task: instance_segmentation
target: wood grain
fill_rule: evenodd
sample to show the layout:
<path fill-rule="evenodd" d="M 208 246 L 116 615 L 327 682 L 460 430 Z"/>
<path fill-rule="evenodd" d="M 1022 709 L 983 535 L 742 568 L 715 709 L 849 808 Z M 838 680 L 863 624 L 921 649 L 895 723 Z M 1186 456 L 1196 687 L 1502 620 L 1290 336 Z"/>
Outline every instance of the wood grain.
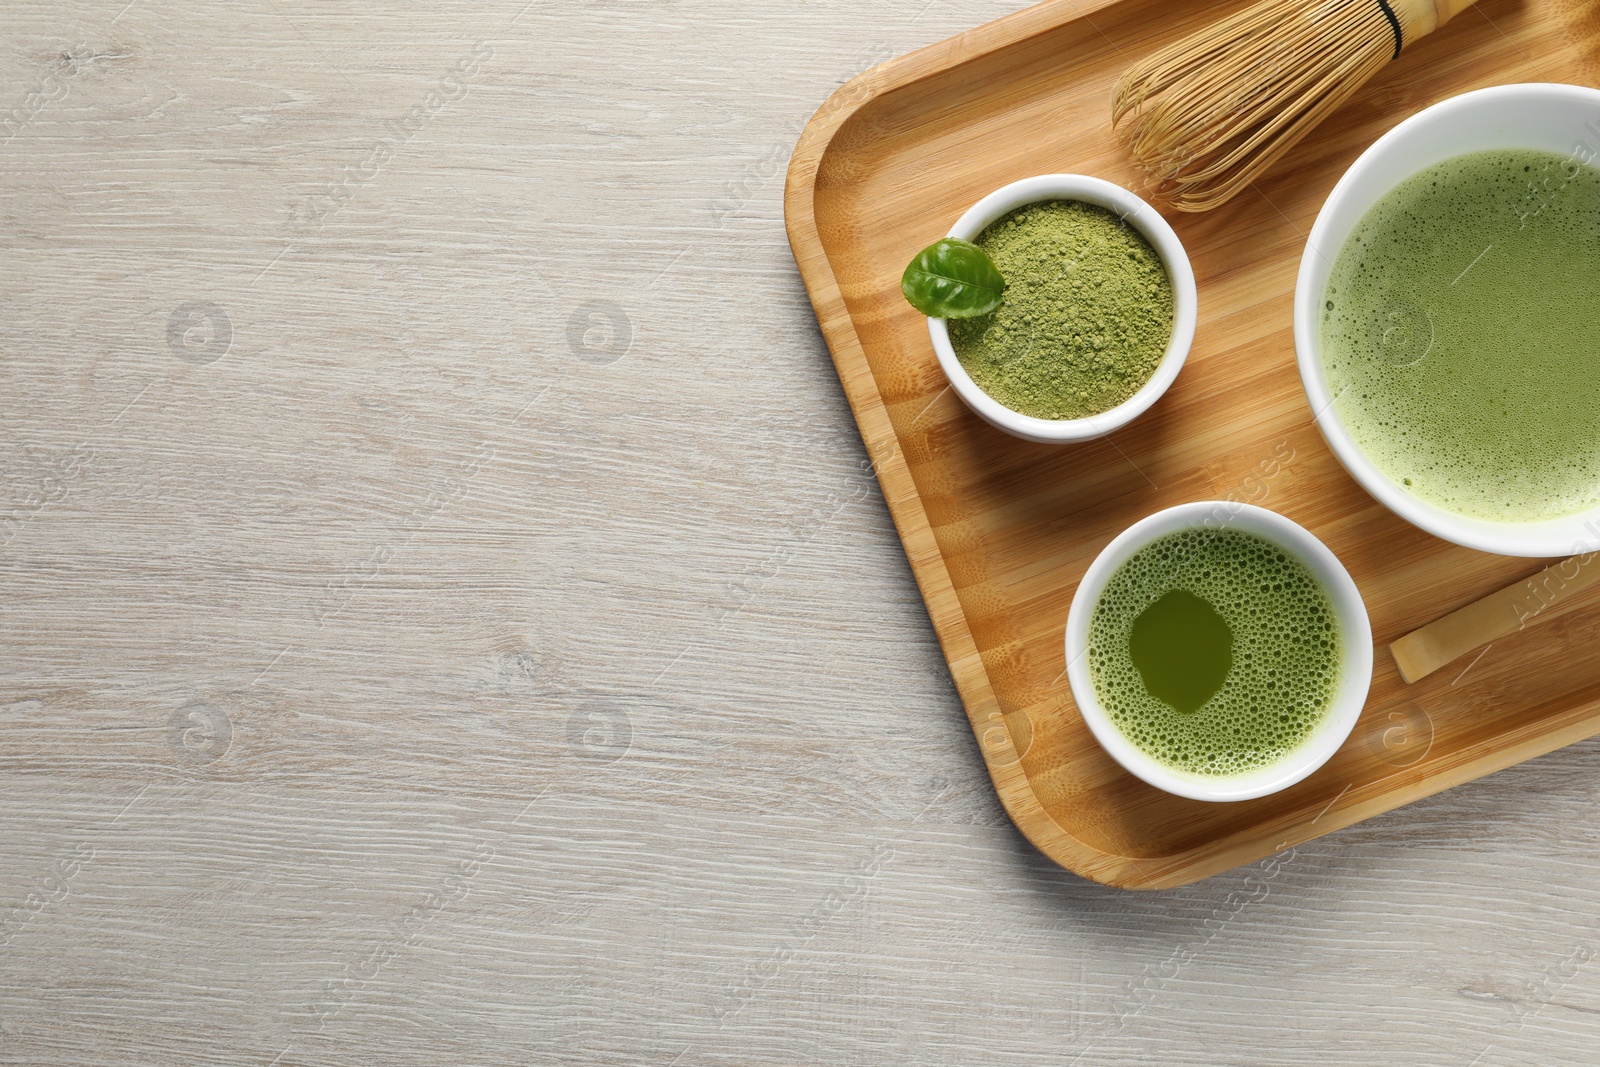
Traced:
<path fill-rule="evenodd" d="M 841 91 L 809 124 L 789 170 L 787 205 L 790 240 L 1000 797 L 1019 828 L 1050 857 L 1078 873 L 1124 888 L 1160 889 L 1211 875 L 1600 731 L 1593 660 L 1573 653 L 1600 637 L 1600 616 L 1585 614 L 1568 630 L 1515 641 L 1463 686 L 1406 687 L 1389 657 L 1380 657 L 1367 707 L 1347 744 L 1320 770 L 1292 789 L 1254 801 L 1213 805 L 1168 795 L 1122 771 L 1095 742 L 1075 708 L 1065 677 L 1061 631 L 1075 585 L 1093 558 L 1115 534 L 1156 509 L 1206 498 L 1262 503 L 1301 522 L 1339 555 L 1363 592 L 1378 644 L 1386 644 L 1467 592 L 1501 586 L 1526 564 L 1446 545 L 1403 523 L 1348 479 L 1316 430 L 1295 369 L 1289 303 L 1305 236 L 1326 194 L 1363 147 L 1415 109 L 1482 85 L 1541 79 L 1588 83 L 1600 31 L 1591 15 L 1554 4 L 1508 5 L 1424 39 L 1276 166 L 1254 194 L 1204 216 L 1171 218 L 1195 268 L 1201 307 L 1195 345 L 1179 380 L 1155 409 L 1129 427 L 1089 446 L 1042 446 L 1016 440 L 984 424 L 949 390 L 930 349 L 923 320 L 897 293 L 902 265 L 987 192 L 1030 174 L 1078 171 L 1137 188 L 1139 176 L 1107 123 L 1110 90 L 1130 60 L 1187 37 L 1194 22 L 1146 0 L 1112 0 L 1092 6 L 1057 0 L 879 68 Z M 1414 747 L 1423 722 L 1428 746 Z"/>
<path fill-rule="evenodd" d="M 43 103 L 0 149 L 0 502 L 28 516 L 0 557 L 0 1064 L 62 1066 L 1032 1064 L 1312 1067 L 1586 1064 L 1594 1044 L 1600 841 L 1592 741 L 1188 887 L 1135 896 L 1080 879 L 1044 859 L 1011 825 L 994 792 L 784 239 L 782 169 L 807 116 L 865 68 L 1015 10 L 1012 1 L 763 4 L 694 1 L 507 4 L 14 0 L 0 9 L 0 111 Z M 494 50 L 407 139 L 400 130 L 481 40 Z M 211 363 L 211 328 L 174 311 L 205 300 L 229 315 L 231 347 Z M 620 305 L 631 336 L 621 357 L 617 334 L 592 300 Z M 1228 484 L 1256 462 L 1220 456 L 1206 476 Z M 365 163 L 385 138 L 404 142 L 375 175 Z"/>

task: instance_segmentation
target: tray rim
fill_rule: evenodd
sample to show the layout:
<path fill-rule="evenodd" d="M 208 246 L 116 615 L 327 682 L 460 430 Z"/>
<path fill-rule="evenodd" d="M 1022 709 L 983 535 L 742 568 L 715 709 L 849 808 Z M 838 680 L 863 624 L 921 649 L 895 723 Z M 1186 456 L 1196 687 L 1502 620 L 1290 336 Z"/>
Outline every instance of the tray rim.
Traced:
<path fill-rule="evenodd" d="M 990 681 L 947 567 L 817 227 L 814 206 L 816 175 L 837 134 L 853 116 L 889 93 L 1120 4 L 1125 0 L 1047 0 L 877 65 L 844 83 L 820 106 L 799 135 L 786 175 L 783 210 L 790 246 L 823 335 L 995 789 L 1012 822 L 1046 857 L 1076 874 L 1116 889 L 1156 890 L 1180 887 L 1267 856 L 1600 733 L 1592 702 L 1506 732 L 1491 757 L 1464 751 L 1456 761 L 1421 772 L 1422 763 L 1348 788 L 1308 823 L 1289 818 L 1278 843 L 1263 850 L 1261 843 L 1280 835 L 1253 828 L 1236 831 L 1162 857 L 1140 858 L 1104 851 L 1075 837 L 1049 814 L 1034 792 Z"/>

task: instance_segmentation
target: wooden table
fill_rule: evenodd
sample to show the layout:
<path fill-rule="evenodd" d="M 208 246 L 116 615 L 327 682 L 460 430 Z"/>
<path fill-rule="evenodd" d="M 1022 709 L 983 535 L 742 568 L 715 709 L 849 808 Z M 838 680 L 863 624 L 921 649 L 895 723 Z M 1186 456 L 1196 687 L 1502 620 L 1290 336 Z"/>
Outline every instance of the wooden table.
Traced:
<path fill-rule="evenodd" d="M 1591 1063 L 1600 1023 L 1597 743 L 1586 743 L 1183 890 L 1135 895 L 1088 884 L 1043 860 L 1008 823 L 992 792 L 783 239 L 781 174 L 801 124 L 832 88 L 873 63 L 1007 12 L 1005 0 L 813 1 L 774 9 L 724 0 L 412 5 L 13 1 L 0 16 L 0 331 L 0 1064 L 1012 1063 L 1333 1065 Z"/>

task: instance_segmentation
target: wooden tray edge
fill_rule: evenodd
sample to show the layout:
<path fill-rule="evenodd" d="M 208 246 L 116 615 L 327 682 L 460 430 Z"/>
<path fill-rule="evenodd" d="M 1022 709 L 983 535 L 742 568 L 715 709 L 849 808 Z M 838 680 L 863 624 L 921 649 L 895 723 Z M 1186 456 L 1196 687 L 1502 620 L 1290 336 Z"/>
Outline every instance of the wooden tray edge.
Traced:
<path fill-rule="evenodd" d="M 922 503 L 817 231 L 813 206 L 815 178 L 836 134 L 853 115 L 877 98 L 973 58 L 1098 11 L 1118 0 L 1104 0 L 1082 7 L 1073 0 L 1047 1 L 876 66 L 842 85 L 815 113 L 798 138 L 787 173 L 784 199 L 785 223 L 792 252 L 891 513 L 998 796 L 1014 824 L 1048 858 L 1077 874 L 1119 889 L 1161 889 L 1187 884 L 1210 872 L 1186 872 L 1149 876 L 1126 857 L 1101 851 L 1073 836 L 1046 811 L 1033 790 L 999 706 Z"/>

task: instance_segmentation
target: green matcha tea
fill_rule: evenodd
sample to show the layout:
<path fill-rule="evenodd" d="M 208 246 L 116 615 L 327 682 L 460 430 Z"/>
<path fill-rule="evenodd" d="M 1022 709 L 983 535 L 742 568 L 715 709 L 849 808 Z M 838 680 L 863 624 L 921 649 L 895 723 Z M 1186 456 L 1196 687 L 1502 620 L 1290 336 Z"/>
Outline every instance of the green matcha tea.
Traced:
<path fill-rule="evenodd" d="M 1358 224 L 1336 259 L 1325 294 L 1321 338 L 1326 379 L 1338 413 L 1360 448 L 1384 473 L 1419 497 L 1457 514 L 1498 521 L 1536 521 L 1583 511 L 1600 503 L 1600 184 L 1600 170 L 1555 153 L 1518 150 L 1466 154 L 1417 173 L 1386 194 Z"/>
<path fill-rule="evenodd" d="M 1053 200 L 1028 204 L 1005 215 L 984 229 L 974 242 L 988 254 L 1007 282 L 1003 302 L 994 312 L 977 318 L 948 320 L 951 345 L 965 370 L 985 393 L 1013 411 L 1047 420 L 1075 419 L 1107 411 L 1128 399 L 1152 377 L 1171 340 L 1175 311 L 1175 295 L 1163 261 L 1144 235 L 1109 210 L 1079 201 Z"/>
<path fill-rule="evenodd" d="M 1304 564 L 1264 538 L 1240 531 L 1200 529 L 1171 534 L 1140 549 L 1113 573 L 1095 605 L 1089 628 L 1089 669 L 1096 695 L 1118 729 L 1142 751 L 1169 767 L 1199 775 L 1223 777 L 1250 772 L 1280 761 L 1307 740 L 1324 717 L 1338 689 L 1343 651 L 1334 610 L 1325 591 Z"/>

